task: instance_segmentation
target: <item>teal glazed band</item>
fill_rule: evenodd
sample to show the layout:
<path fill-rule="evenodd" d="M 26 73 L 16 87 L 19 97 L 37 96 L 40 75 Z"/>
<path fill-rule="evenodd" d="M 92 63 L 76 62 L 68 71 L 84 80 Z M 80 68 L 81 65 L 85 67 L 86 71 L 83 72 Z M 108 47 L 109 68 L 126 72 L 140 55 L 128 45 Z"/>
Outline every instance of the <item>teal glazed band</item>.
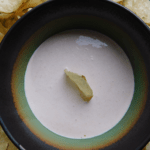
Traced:
<path fill-rule="evenodd" d="M 18 55 L 15 63 L 13 68 L 11 82 L 11 88 L 13 95 L 13 100 L 18 113 L 21 118 L 30 131 L 41 140 L 49 145 L 50 145 L 59 149 L 63 149 L 67 150 L 72 149 L 81 149 L 85 150 L 92 149 L 98 149 L 105 148 L 118 141 L 128 134 L 133 127 L 137 122 L 141 115 L 144 109 L 146 103 L 148 90 L 148 80 L 146 68 L 144 60 L 141 53 L 139 49 L 135 43 L 131 38 L 131 36 L 122 29 L 110 21 L 110 22 L 104 19 L 92 16 L 82 15 L 73 15 L 71 16 L 63 17 L 50 22 L 41 28 L 31 36 L 27 42 L 23 45 L 21 50 Z M 126 113 L 117 125 L 112 128 L 112 129 L 101 135 L 90 138 L 84 139 L 73 139 L 64 137 L 56 134 L 44 127 L 37 119 L 32 112 L 29 106 L 25 95 L 24 84 L 24 79 L 27 66 L 30 59 L 33 54 L 40 44 L 46 40 L 49 37 L 57 33 L 70 29 L 83 29 L 81 28 L 91 29 L 102 33 L 110 37 L 115 41 L 122 47 L 129 58 L 131 62 L 133 68 L 134 74 L 135 86 L 134 95 L 130 106 Z M 122 39 L 118 39 L 118 35 L 124 38 Z M 92 22 L 96 22 L 94 21 L 98 22 L 93 26 Z"/>

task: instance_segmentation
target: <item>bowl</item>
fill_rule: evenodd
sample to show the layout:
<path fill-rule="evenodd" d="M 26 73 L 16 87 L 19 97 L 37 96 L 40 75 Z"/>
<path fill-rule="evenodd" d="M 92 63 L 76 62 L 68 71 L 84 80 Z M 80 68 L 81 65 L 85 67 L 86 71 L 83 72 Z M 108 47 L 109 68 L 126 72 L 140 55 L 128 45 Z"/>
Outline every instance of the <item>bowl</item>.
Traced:
<path fill-rule="evenodd" d="M 69 1 L 63 0 L 59 1 L 55 0 L 56 1 L 49 1 L 33 9 L 16 22 L 8 32 L 4 38 L 0 46 L 0 68 L 1 72 L 0 77 L 0 121 L 3 128 L 6 133 L 12 141 L 19 149 L 24 150 L 24 149 L 31 150 L 35 149 L 39 150 L 60 149 L 66 149 L 64 150 L 72 149 L 76 150 L 80 149 L 87 150 L 92 149 L 115 150 L 139 150 L 143 148 L 150 139 L 150 100 L 149 85 L 150 73 L 149 69 L 150 63 L 150 42 L 149 44 L 150 36 L 150 31 L 146 24 L 132 12 L 120 5 L 108 0 L 91 0 L 87 1 L 83 0 L 75 0 Z M 73 30 L 71 29 L 92 30 L 102 34 L 112 39 L 122 48 L 129 59 L 134 73 L 134 92 L 131 103 L 127 111 L 120 121 L 116 125 L 106 132 L 102 134 L 89 138 L 77 139 L 65 137 L 55 133 L 47 129 L 40 123 L 31 110 L 27 101 L 25 93 L 24 84 L 26 70 L 29 60 L 37 48 L 50 37 L 67 30 Z"/>

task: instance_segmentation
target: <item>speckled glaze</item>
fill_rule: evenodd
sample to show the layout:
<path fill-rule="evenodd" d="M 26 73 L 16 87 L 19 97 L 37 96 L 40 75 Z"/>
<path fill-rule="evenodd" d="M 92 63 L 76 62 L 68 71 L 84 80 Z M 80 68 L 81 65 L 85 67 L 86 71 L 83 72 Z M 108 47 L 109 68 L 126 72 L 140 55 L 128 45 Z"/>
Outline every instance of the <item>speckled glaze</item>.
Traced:
<path fill-rule="evenodd" d="M 32 10 L 16 23 L 3 40 L 0 49 L 0 62 L 1 60 L 0 70 L 4 73 L 0 75 L 0 114 L 7 129 L 13 136 L 15 140 L 27 150 L 31 150 L 35 149 L 39 150 L 60 149 L 79 149 L 88 150 L 92 149 L 115 150 L 140 150 L 146 143 L 149 139 L 150 129 L 150 121 L 149 123 L 150 115 L 150 96 L 148 91 L 150 74 L 149 69 L 150 62 L 149 55 L 150 44 L 149 43 L 150 36 L 148 27 L 138 18 L 121 6 L 112 2 L 105 0 L 98 1 L 94 0 L 88 2 L 83 0 L 66 2 L 65 0 L 59 1 L 61 2 L 50 1 Z M 97 31 L 107 36 L 112 39 L 124 50 L 130 61 L 133 69 L 134 77 L 134 83 L 135 85 L 133 98 L 130 106 L 124 117 L 123 117 L 119 123 L 110 130 L 96 137 L 81 139 L 73 139 L 61 136 L 50 131 L 41 124 L 34 115 L 31 110 L 26 99 L 24 87 L 24 78 L 27 65 L 32 55 L 39 45 L 45 41 L 46 39 L 55 34 L 69 29 L 85 29 Z"/>

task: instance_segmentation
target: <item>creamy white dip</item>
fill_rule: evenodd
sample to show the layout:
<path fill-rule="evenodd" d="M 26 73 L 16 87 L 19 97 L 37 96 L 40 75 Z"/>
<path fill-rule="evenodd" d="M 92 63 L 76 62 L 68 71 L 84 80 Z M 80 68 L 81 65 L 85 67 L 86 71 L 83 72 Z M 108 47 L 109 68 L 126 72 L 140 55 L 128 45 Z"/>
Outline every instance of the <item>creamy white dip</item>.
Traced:
<path fill-rule="evenodd" d="M 134 89 L 134 77 L 132 68 L 129 60 L 123 50 L 111 39 L 97 32 L 89 30 L 70 30 L 51 37 L 39 46 L 32 56 L 28 64 L 25 76 L 25 91 L 28 103 L 32 111 L 39 121 L 48 129 L 60 135 L 71 138 L 87 138 L 99 135 L 109 130 L 119 122 L 125 114 L 132 100 Z M 64 71 L 66 68 L 70 71 L 79 74 L 84 75 L 93 91 L 93 97 L 89 103 L 83 101 L 78 90 L 70 80 L 66 78 Z"/>

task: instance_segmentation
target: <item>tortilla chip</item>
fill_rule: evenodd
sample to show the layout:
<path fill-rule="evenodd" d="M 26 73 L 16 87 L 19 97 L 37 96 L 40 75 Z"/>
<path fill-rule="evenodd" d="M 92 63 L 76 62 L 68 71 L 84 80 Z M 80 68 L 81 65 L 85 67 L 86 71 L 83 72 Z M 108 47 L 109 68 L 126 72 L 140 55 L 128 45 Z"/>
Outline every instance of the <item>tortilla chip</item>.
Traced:
<path fill-rule="evenodd" d="M 12 143 L 3 130 L 1 126 L 0 127 L 0 150 L 18 150 L 13 143 Z"/>
<path fill-rule="evenodd" d="M 21 6 L 24 1 L 25 0 L 0 0 L 0 12 L 6 13 L 10 13 L 14 12 Z"/>
<path fill-rule="evenodd" d="M 4 13 L 0 12 L 0 19 L 6 19 L 10 17 L 13 13 Z"/>
<path fill-rule="evenodd" d="M 86 102 L 90 101 L 93 96 L 93 92 L 88 83 L 87 82 L 86 78 L 84 77 L 86 76 L 76 74 L 76 73 L 71 72 L 66 69 L 63 71 L 66 73 L 67 77 L 69 77 L 72 82 L 75 83 L 75 84 L 78 88 L 80 92 L 80 95 L 84 101 L 88 101 Z"/>
<path fill-rule="evenodd" d="M 0 34 L 1 32 L 4 36 L 7 32 L 9 30 L 5 27 L 4 26 L 1 21 L 0 23 Z"/>
<path fill-rule="evenodd" d="M 8 143 L 3 143 L 1 144 L 0 145 L 0 150 L 8 150 Z"/>
<path fill-rule="evenodd" d="M 11 27 L 18 19 L 16 15 L 13 15 L 8 18 L 6 20 L 5 18 L 3 24 L 5 28 L 10 29 Z"/>
<path fill-rule="evenodd" d="M 148 0 L 124 0 L 123 3 L 124 6 L 128 8 L 132 11 L 144 21 L 145 23 L 150 25 L 150 1 Z"/>
<path fill-rule="evenodd" d="M 143 150 L 150 150 L 150 142 L 149 142 Z"/>
<path fill-rule="evenodd" d="M 4 36 L 4 34 L 0 33 L 0 42 L 1 42 Z"/>
<path fill-rule="evenodd" d="M 111 0 L 118 3 L 122 5 L 123 4 L 123 0 Z"/>

